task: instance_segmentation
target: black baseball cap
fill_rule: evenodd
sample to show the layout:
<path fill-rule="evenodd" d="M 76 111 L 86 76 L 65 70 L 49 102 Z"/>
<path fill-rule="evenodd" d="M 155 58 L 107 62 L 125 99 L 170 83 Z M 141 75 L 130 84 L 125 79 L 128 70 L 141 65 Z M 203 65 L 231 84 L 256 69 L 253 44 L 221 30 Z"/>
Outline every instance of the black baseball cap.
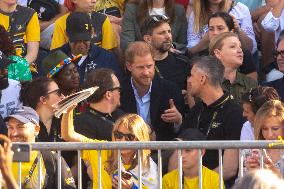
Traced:
<path fill-rule="evenodd" d="M 74 42 L 83 40 L 84 41 L 90 41 L 92 37 L 92 22 L 90 17 L 89 14 L 81 12 L 73 12 L 67 17 L 66 24 L 66 31 L 70 42 Z"/>
<path fill-rule="evenodd" d="M 206 137 L 199 129 L 195 128 L 189 128 L 183 131 L 178 135 L 177 140 L 186 141 L 205 141 L 206 139 Z"/>
<path fill-rule="evenodd" d="M 12 63 L 14 63 L 14 61 L 7 58 L 1 50 L 0 53 L 0 69 L 8 68 L 6 67 Z"/>

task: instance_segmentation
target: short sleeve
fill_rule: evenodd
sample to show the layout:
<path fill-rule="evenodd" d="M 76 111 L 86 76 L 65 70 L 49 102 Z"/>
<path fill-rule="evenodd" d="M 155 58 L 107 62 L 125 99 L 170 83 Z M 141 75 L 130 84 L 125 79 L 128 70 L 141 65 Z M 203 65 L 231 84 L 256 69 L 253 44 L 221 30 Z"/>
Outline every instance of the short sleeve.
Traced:
<path fill-rule="evenodd" d="M 26 42 L 36 42 L 40 41 L 40 27 L 38 17 L 36 12 L 35 12 L 32 17 L 27 26 L 26 31 Z"/>
<path fill-rule="evenodd" d="M 68 12 L 67 14 L 66 14 L 62 16 L 58 19 L 55 21 L 54 32 L 52 38 L 50 50 L 52 50 L 60 47 L 64 45 L 64 44 L 68 42 L 68 38 L 66 34 L 66 20 L 69 14 Z"/>
<path fill-rule="evenodd" d="M 101 47 L 107 50 L 109 50 L 117 47 L 118 46 L 116 37 L 114 32 L 112 26 L 108 17 L 107 16 L 102 26 L 102 43 Z"/>

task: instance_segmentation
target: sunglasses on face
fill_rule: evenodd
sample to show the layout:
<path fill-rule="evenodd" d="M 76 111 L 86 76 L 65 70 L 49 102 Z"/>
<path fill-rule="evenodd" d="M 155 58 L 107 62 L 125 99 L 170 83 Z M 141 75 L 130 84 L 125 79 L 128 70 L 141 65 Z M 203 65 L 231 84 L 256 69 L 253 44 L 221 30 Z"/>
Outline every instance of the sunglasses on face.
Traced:
<path fill-rule="evenodd" d="M 61 96 L 62 95 L 62 91 L 60 89 L 56 89 L 56 90 L 51 91 L 46 94 L 46 96 L 50 95 L 50 94 L 54 93 L 58 96 Z"/>
<path fill-rule="evenodd" d="M 124 137 L 126 141 L 132 141 L 136 138 L 135 135 L 131 134 L 126 134 L 118 131 L 114 131 L 114 133 L 113 133 L 115 138 L 118 139 L 122 139 Z"/>
<path fill-rule="evenodd" d="M 276 59 L 280 54 L 283 59 L 284 57 L 284 50 L 279 51 L 275 50 L 273 54 Z"/>

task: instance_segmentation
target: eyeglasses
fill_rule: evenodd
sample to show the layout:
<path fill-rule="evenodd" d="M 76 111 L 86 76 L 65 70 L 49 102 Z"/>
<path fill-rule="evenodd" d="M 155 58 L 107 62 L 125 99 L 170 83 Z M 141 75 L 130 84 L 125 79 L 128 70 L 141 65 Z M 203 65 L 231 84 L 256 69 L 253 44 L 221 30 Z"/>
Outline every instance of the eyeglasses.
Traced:
<path fill-rule="evenodd" d="M 57 96 L 61 96 L 62 95 L 62 91 L 60 89 L 56 89 L 56 90 L 51 91 L 46 94 L 45 96 L 47 96 L 53 93 L 56 93 Z"/>
<path fill-rule="evenodd" d="M 126 141 L 132 141 L 136 138 L 135 135 L 131 134 L 126 134 L 119 131 L 114 131 L 113 133 L 115 138 L 118 139 L 122 139 L 124 137 Z"/>
<path fill-rule="evenodd" d="M 120 93 L 122 88 L 120 86 L 118 87 L 114 87 L 110 89 L 106 90 L 107 91 L 111 91 L 118 90 Z"/>
<path fill-rule="evenodd" d="M 284 57 L 284 50 L 279 51 L 275 50 L 273 54 L 276 59 L 280 54 L 283 59 Z"/>

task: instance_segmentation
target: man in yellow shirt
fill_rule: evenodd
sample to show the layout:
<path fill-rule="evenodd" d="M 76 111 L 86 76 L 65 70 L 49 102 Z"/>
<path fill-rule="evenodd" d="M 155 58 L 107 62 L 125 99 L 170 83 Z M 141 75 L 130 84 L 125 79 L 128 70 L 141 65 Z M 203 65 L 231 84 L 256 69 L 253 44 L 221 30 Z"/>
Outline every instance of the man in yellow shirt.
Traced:
<path fill-rule="evenodd" d="M 182 189 L 199 189 L 199 179 L 198 175 L 199 171 L 198 154 L 198 149 L 182 149 L 182 173 L 183 171 L 182 178 Z M 202 166 L 202 189 L 219 189 L 219 174 L 211 170 L 204 166 Z M 184 131 L 178 136 L 177 140 L 182 141 L 196 141 L 207 140 L 203 133 L 196 129 L 191 129 L 191 128 Z M 179 187 L 178 180 L 179 176 L 178 169 L 176 169 L 166 174 L 163 178 L 163 189 L 178 189 Z M 205 153 L 205 149 L 202 149 L 202 157 Z M 224 183 L 222 187 L 224 188 Z M 173 157 L 176 158 L 178 157 Z M 176 161 L 177 163 L 177 158 Z"/>
<path fill-rule="evenodd" d="M 33 9 L 25 7 L 18 5 L 16 0 L 10 1 L 0 0 L 0 24 L 4 26 L 7 31 L 9 32 L 12 37 L 13 42 L 16 50 L 16 55 L 24 57 L 29 63 L 35 62 L 38 53 L 40 37 L 40 28 L 37 13 Z"/>
<path fill-rule="evenodd" d="M 112 26 L 109 19 L 106 15 L 96 12 L 93 11 L 90 15 L 92 22 L 93 31 L 94 31 L 91 42 L 107 50 L 109 50 L 113 49 L 117 47 L 117 42 L 116 37 L 113 31 Z M 53 35 L 50 49 L 52 50 L 60 47 L 67 43 L 69 41 L 66 32 L 66 20 L 70 13 L 67 13 L 56 20 L 55 25 L 54 31 Z"/>
<path fill-rule="evenodd" d="M 19 109 L 16 109 L 12 114 L 8 116 L 5 120 L 7 124 L 8 132 L 8 136 L 12 142 L 27 142 L 34 143 L 38 134 L 40 129 L 39 122 L 39 117 L 35 110 L 29 107 L 23 106 Z M 52 189 L 57 188 L 57 160 L 55 152 L 45 151 L 41 151 L 41 155 L 40 159 L 41 163 L 41 188 L 46 189 Z M 38 172 L 39 168 L 38 151 L 31 151 L 30 156 L 30 162 L 22 162 L 21 173 L 22 188 L 38 189 L 39 183 Z M 62 157 L 61 182 L 62 188 L 67 189 L 71 189 L 76 188 L 75 183 L 70 170 L 63 158 Z M 12 168 L 13 174 L 15 178 L 18 178 L 18 163 L 13 163 Z"/>

